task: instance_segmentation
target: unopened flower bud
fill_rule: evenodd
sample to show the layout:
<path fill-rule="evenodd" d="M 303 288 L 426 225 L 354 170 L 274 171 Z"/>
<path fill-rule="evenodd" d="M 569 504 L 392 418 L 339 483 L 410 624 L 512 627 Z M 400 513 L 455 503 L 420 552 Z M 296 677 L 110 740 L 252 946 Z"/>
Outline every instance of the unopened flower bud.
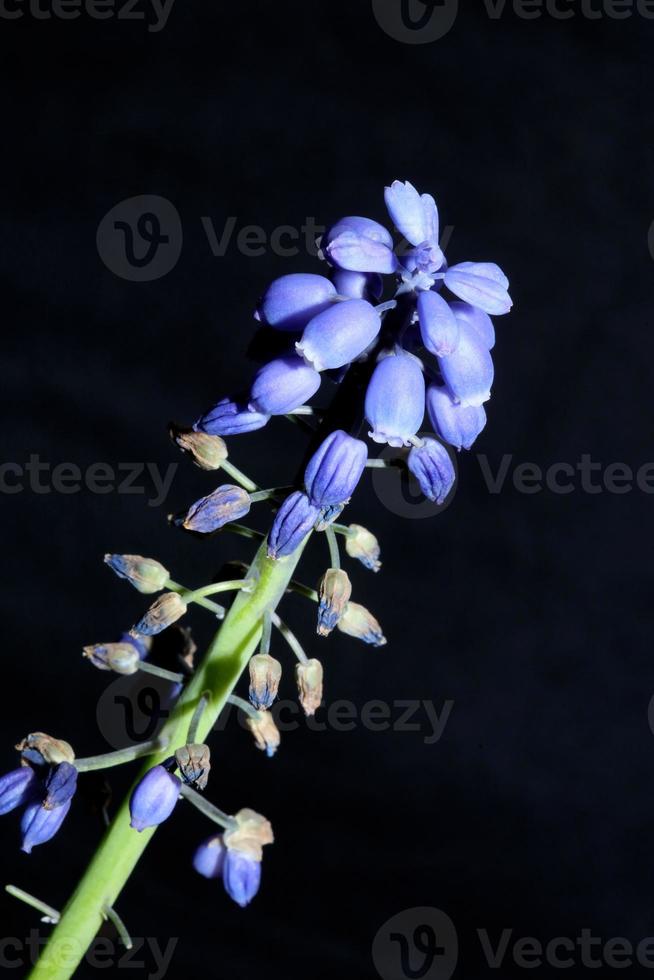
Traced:
<path fill-rule="evenodd" d="M 220 436 L 198 431 L 189 430 L 173 432 L 173 438 L 178 446 L 192 457 L 193 462 L 200 468 L 206 471 L 214 471 L 220 469 L 222 462 L 229 456 L 226 444 Z"/>
<path fill-rule="evenodd" d="M 28 802 L 34 795 L 38 781 L 35 771 L 29 766 L 23 766 L 3 775 L 0 779 L 0 815 L 7 813 Z"/>
<path fill-rule="evenodd" d="M 340 631 L 356 638 L 361 639 L 366 643 L 379 647 L 385 645 L 387 641 L 383 634 L 381 626 L 372 614 L 363 606 L 357 603 L 349 602 L 343 615 L 336 625 Z"/>
<path fill-rule="evenodd" d="M 346 572 L 341 569 L 330 568 L 325 573 L 319 584 L 319 604 L 317 633 L 322 636 L 330 635 L 344 611 L 352 593 L 352 588 L 350 580 Z"/>
<path fill-rule="evenodd" d="M 137 647 L 130 643 L 119 643 L 97 644 L 84 647 L 83 654 L 97 669 L 114 671 L 119 674 L 130 675 L 136 672 L 141 659 Z"/>
<path fill-rule="evenodd" d="M 349 527 L 349 533 L 346 538 L 345 545 L 346 551 L 349 556 L 360 561 L 366 567 L 376 573 L 381 568 L 380 554 L 380 548 L 377 538 L 364 527 L 353 523 Z"/>
<path fill-rule="evenodd" d="M 256 719 L 248 717 L 246 721 L 247 726 L 254 736 L 257 748 L 265 752 L 270 759 L 274 756 L 280 744 L 281 739 L 279 731 L 270 713 L 266 711 L 260 711 Z"/>
<path fill-rule="evenodd" d="M 269 709 L 277 696 L 282 673 L 282 666 L 276 659 L 267 654 L 258 654 L 250 658 L 249 669 L 250 678 L 249 699 L 256 709 Z"/>
<path fill-rule="evenodd" d="M 278 559 L 290 555 L 301 543 L 313 528 L 320 514 L 320 508 L 312 504 L 306 495 L 299 491 L 295 491 L 286 498 L 275 516 L 268 540 L 268 556 L 274 559 Z"/>
<path fill-rule="evenodd" d="M 196 871 L 208 879 L 213 879 L 221 877 L 223 869 L 226 851 L 223 841 L 222 835 L 218 834 L 209 838 L 199 845 L 195 852 L 193 859 L 193 866 Z"/>
<path fill-rule="evenodd" d="M 150 636 L 160 633 L 173 623 L 180 619 L 187 612 L 187 605 L 177 593 L 167 592 L 156 600 L 143 617 L 132 629 L 132 633 Z"/>
<path fill-rule="evenodd" d="M 71 799 L 54 809 L 47 809 L 38 801 L 30 803 L 23 812 L 21 823 L 22 843 L 21 848 L 24 852 L 29 854 L 34 846 L 49 841 L 59 830 L 71 806 Z"/>
<path fill-rule="evenodd" d="M 205 744 L 188 744 L 177 749 L 175 753 L 175 759 L 180 770 L 184 782 L 193 786 L 199 790 L 205 790 L 210 772 L 210 748 Z"/>
<path fill-rule="evenodd" d="M 48 764 L 55 765 L 65 762 L 73 764 L 75 757 L 74 752 L 70 744 L 63 740 L 56 739 L 42 732 L 38 732 L 30 734 L 14 747 L 21 752 L 24 759 L 38 765 Z"/>
<path fill-rule="evenodd" d="M 322 702 L 323 692 L 323 668 L 321 662 L 316 659 L 310 659 L 304 663 L 299 663 L 296 667 L 296 677 L 299 693 L 300 702 L 304 711 L 307 716 L 313 716 Z"/>
<path fill-rule="evenodd" d="M 43 807 L 47 810 L 54 810 L 70 802 L 77 788 L 77 770 L 73 764 L 62 762 L 50 771 L 45 783 L 46 795 L 42 803 Z"/>
<path fill-rule="evenodd" d="M 183 526 L 188 530 L 204 533 L 211 533 L 219 529 L 229 522 L 240 519 L 249 512 L 251 504 L 249 495 L 243 488 L 232 485 L 224 485 L 219 487 L 210 494 L 198 500 L 192 505 L 183 521 Z"/>
<path fill-rule="evenodd" d="M 180 794 L 181 780 L 162 765 L 157 765 L 150 769 L 135 787 L 130 799 L 131 826 L 139 832 L 149 827 L 157 826 L 167 819 L 173 811 Z"/>
<path fill-rule="evenodd" d="M 234 825 L 223 834 L 223 842 L 228 850 L 236 850 L 248 855 L 255 860 L 261 861 L 263 854 L 263 846 L 274 843 L 274 837 L 271 825 L 267 819 L 249 808 L 243 808 L 234 817 Z"/>
<path fill-rule="evenodd" d="M 156 593 L 164 589 L 170 576 L 168 570 L 158 561 L 138 555 L 123 555 L 105 554 L 104 561 L 119 577 L 127 580 L 140 592 L 146 594 Z"/>
<path fill-rule="evenodd" d="M 344 504 L 350 499 L 363 473 L 368 455 L 366 444 L 361 440 L 353 438 L 341 430 L 335 430 L 324 440 L 307 465 L 304 476 L 306 492 L 312 504 L 322 508 L 327 506 Z"/>
<path fill-rule="evenodd" d="M 226 891 L 230 898 L 238 904 L 241 908 L 245 908 L 253 899 L 259 891 L 261 879 L 261 862 L 254 859 L 238 851 L 232 851 L 228 850 L 225 855 L 222 871 L 223 883 Z"/>

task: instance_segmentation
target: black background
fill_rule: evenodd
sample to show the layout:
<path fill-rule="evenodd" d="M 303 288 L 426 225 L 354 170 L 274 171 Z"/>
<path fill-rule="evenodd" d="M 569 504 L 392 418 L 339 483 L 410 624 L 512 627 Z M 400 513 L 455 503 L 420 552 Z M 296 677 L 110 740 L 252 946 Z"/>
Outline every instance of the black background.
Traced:
<path fill-rule="evenodd" d="M 2 19 L 0 26 L 3 84 L 2 278 L 3 460 L 24 464 L 34 452 L 46 463 L 180 463 L 171 492 L 160 508 L 147 505 L 153 487 L 141 477 L 144 493 L 2 494 L 3 770 L 14 766 L 13 742 L 37 728 L 67 738 L 81 755 L 112 749 L 98 729 L 98 701 L 108 682 L 78 656 L 84 643 L 113 639 L 139 617 L 146 601 L 102 567 L 105 550 L 156 555 L 184 582 L 202 585 L 230 558 L 248 558 L 248 543 L 226 534 L 202 543 L 166 527 L 166 515 L 209 491 L 217 481 L 179 458 L 166 433 L 168 419 L 189 422 L 213 400 L 247 382 L 254 301 L 271 278 L 292 271 L 321 271 L 314 257 L 248 256 L 232 240 L 223 258 L 212 255 L 200 218 L 273 229 L 357 212 L 384 221 L 383 186 L 406 178 L 438 199 L 443 226 L 453 226 L 448 259 L 495 260 L 510 275 L 515 312 L 497 320 L 496 380 L 487 429 L 460 463 L 460 485 L 452 506 L 432 519 L 403 519 L 389 510 L 367 481 L 349 508 L 349 519 L 369 525 L 382 541 L 384 565 L 378 577 L 351 566 L 356 596 L 382 619 L 389 645 L 376 651 L 340 635 L 320 643 L 313 635 L 312 610 L 294 596 L 285 601 L 285 616 L 327 668 L 327 702 L 417 699 L 455 703 L 442 740 L 428 746 L 429 724 L 417 731 L 290 732 L 272 763 L 257 753 L 235 723 L 215 739 L 210 798 L 230 812 L 248 804 L 271 818 L 278 842 L 266 850 L 262 893 L 245 913 L 189 868 L 193 849 L 209 828 L 185 806 L 161 829 L 120 898 L 119 909 L 134 936 L 180 937 L 168 976 L 374 978 L 370 947 L 377 932 L 397 912 L 422 905 L 445 910 L 459 930 L 459 977 L 493 976 L 480 957 L 476 928 L 540 938 L 577 937 L 585 927 L 604 938 L 653 936 L 651 769 L 654 741 L 647 719 L 654 678 L 650 638 L 651 497 L 641 491 L 587 493 L 578 477 L 570 494 L 517 492 L 510 475 L 519 463 L 623 462 L 636 468 L 652 457 L 651 285 L 654 268 L 647 235 L 654 216 L 652 133 L 652 20 L 590 18 L 524 20 L 508 8 L 497 20 L 470 4 L 444 38 L 427 45 L 402 44 L 382 31 L 368 2 L 212 4 L 177 0 L 164 30 L 154 34 L 143 21 Z M 118 201 L 140 194 L 161 194 L 178 208 L 184 233 L 181 259 L 169 274 L 153 282 L 127 282 L 104 265 L 95 246 L 98 222 Z M 62 907 L 101 833 L 88 779 L 58 837 L 29 856 L 19 853 L 16 815 L 3 817 L 2 877 Z M 303 455 L 301 435 L 283 421 L 231 443 L 232 459 L 261 483 L 285 482 Z M 3 935 L 23 938 L 39 916 L 6 897 L 2 901 Z M 494 469 L 511 453 L 511 470 L 500 493 L 489 494 L 476 453 Z M 301 575 L 313 583 L 327 559 L 319 539 Z M 200 611 L 192 615 L 199 643 L 207 641 L 211 625 Z M 111 775 L 116 800 L 129 784 L 130 771 Z M 293 697 L 290 658 L 275 644 L 287 667 L 283 696 Z M 591 971 L 579 962 L 569 975 L 614 975 L 608 967 Z M 501 976 L 523 976 L 508 955 Z"/>

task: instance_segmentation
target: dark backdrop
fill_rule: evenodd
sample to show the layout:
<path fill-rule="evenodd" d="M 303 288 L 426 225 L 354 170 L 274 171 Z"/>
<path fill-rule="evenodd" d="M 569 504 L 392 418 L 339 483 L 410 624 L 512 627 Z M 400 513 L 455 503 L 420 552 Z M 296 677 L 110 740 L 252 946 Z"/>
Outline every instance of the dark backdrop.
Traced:
<path fill-rule="evenodd" d="M 278 841 L 265 855 L 262 893 L 245 913 L 190 869 L 192 850 L 208 829 L 186 806 L 161 830 L 120 899 L 119 910 L 135 937 L 180 938 L 168 976 L 373 978 L 372 940 L 391 916 L 422 905 L 446 912 L 459 934 L 459 977 L 489 977 L 476 930 L 487 929 L 495 946 L 504 928 L 520 937 L 626 937 L 634 944 L 653 934 L 651 848 L 653 738 L 647 719 L 654 678 L 650 638 L 651 497 L 646 487 L 602 486 L 610 463 L 637 468 L 652 460 L 652 262 L 647 234 L 654 217 L 651 99 L 654 23 L 641 16 L 592 19 L 576 5 L 574 19 L 524 19 L 508 7 L 495 19 L 479 4 L 460 12 L 449 33 L 432 43 L 409 44 L 382 30 L 369 2 L 212 4 L 178 0 L 163 30 L 149 32 L 145 21 L 21 17 L 0 24 L 3 85 L 2 284 L 3 462 L 94 463 L 180 464 L 165 502 L 152 507 L 153 483 L 139 476 L 140 493 L 6 491 L 2 492 L 2 769 L 14 766 L 13 742 L 36 728 L 67 738 L 81 755 L 113 748 L 99 700 L 109 681 L 80 660 L 82 644 L 116 638 L 142 611 L 145 601 L 102 567 L 105 550 L 157 555 L 182 581 L 201 585 L 229 559 L 248 557 L 248 543 L 227 534 L 201 543 L 168 528 L 165 520 L 216 483 L 179 458 L 165 431 L 169 419 L 188 422 L 213 400 L 248 380 L 253 303 L 269 280 L 288 271 L 320 271 L 312 256 L 283 257 L 268 245 L 255 257 L 234 241 L 240 228 L 325 223 L 352 211 L 384 220 L 383 185 L 399 177 L 437 195 L 444 226 L 452 226 L 449 260 L 495 259 L 510 275 L 516 310 L 497 321 L 496 382 L 487 427 L 471 454 L 460 457 L 460 486 L 452 505 L 434 518 L 399 517 L 367 482 L 348 513 L 377 532 L 385 561 L 379 576 L 351 568 L 356 593 L 382 620 L 390 642 L 376 651 L 338 634 L 322 645 L 312 634 L 312 609 L 290 597 L 285 615 L 327 668 L 327 701 L 386 702 L 399 717 L 398 701 L 454 702 L 443 736 L 434 745 L 424 711 L 417 731 L 325 730 L 287 733 L 278 756 L 269 763 L 234 722 L 215 741 L 210 798 L 229 811 L 248 804 L 270 816 Z M 101 219 L 115 204 L 137 195 L 160 195 L 175 206 L 183 229 L 182 253 L 173 269 L 153 281 L 131 281 L 103 263 L 95 240 Z M 59 837 L 27 857 L 19 852 L 15 815 L 2 818 L 2 877 L 61 907 L 100 837 L 95 781 L 88 778 Z M 283 481 L 303 454 L 300 435 L 283 422 L 231 444 L 233 460 L 263 482 Z M 519 463 L 578 465 L 585 454 L 601 465 L 594 493 L 578 473 L 570 493 L 519 491 L 512 478 Z M 39 915 L 5 897 L 2 902 L 3 935 L 25 940 Z M 202 217 L 220 234 L 231 216 L 237 225 L 223 256 L 212 255 Z M 508 475 L 499 492 L 489 493 L 480 454 L 494 473 L 509 453 Z M 314 582 L 326 557 L 316 540 L 304 577 Z M 193 616 L 198 643 L 208 640 L 210 626 L 200 611 Z M 110 775 L 115 801 L 129 784 L 129 772 Z M 500 976 L 525 975 L 508 951 Z M 591 973 L 577 954 L 571 976 Z M 288 658 L 283 697 L 294 695 Z"/>

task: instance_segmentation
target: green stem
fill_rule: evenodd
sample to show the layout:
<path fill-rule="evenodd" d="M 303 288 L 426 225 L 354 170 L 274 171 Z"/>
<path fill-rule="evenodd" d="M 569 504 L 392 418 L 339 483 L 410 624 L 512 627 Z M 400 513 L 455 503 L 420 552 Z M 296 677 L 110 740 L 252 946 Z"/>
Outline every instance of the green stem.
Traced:
<path fill-rule="evenodd" d="M 226 612 L 226 608 L 206 598 L 195 599 L 197 604 L 215 613 L 216 617 L 220 619 L 224 619 Z M 181 595 L 189 594 L 191 590 L 169 579 L 166 584 L 166 588 Z"/>
<path fill-rule="evenodd" d="M 256 582 L 251 592 L 239 591 L 220 630 L 176 704 L 161 733 L 172 748 L 185 744 L 189 724 L 196 707 L 204 692 L 210 692 L 210 699 L 200 721 L 197 736 L 201 742 L 206 739 L 259 642 L 264 612 L 275 608 L 285 592 L 303 549 L 303 544 L 291 556 L 273 561 L 268 558 L 265 543 L 259 550 L 248 575 Z M 129 795 L 119 809 L 78 886 L 65 908 L 40 958 L 29 975 L 32 980 L 69 980 L 101 926 L 106 906 L 115 906 L 117 898 L 155 832 L 154 827 L 139 833 L 130 828 Z M 151 755 L 138 780 L 154 765 L 164 761 L 171 752 L 164 750 Z"/>
<path fill-rule="evenodd" d="M 331 567 L 336 570 L 340 569 L 340 556 L 338 543 L 335 532 L 331 527 L 327 527 L 325 533 L 328 544 L 330 556 Z"/>
<path fill-rule="evenodd" d="M 146 661 L 141 661 L 138 665 L 138 670 L 150 674 L 175 683 L 181 683 L 186 679 L 186 675 L 179 673 L 170 671 L 164 668 L 159 667 Z"/>
<path fill-rule="evenodd" d="M 229 476 L 242 486 L 246 491 L 250 493 L 258 491 L 259 487 L 252 481 L 241 471 L 226 459 L 221 462 L 221 469 Z"/>

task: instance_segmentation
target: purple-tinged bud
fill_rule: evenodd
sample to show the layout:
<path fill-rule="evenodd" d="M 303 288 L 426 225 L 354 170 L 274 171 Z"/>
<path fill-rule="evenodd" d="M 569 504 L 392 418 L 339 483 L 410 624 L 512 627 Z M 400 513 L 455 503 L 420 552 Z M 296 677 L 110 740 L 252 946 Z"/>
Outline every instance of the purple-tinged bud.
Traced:
<path fill-rule="evenodd" d="M 31 853 L 33 847 L 46 842 L 53 838 L 60 828 L 71 806 L 70 798 L 66 803 L 53 809 L 47 809 L 37 801 L 29 804 L 24 811 L 21 821 L 22 844 L 21 849 L 26 853 Z"/>
<path fill-rule="evenodd" d="M 316 659 L 310 659 L 303 663 L 299 663 L 296 667 L 296 679 L 298 688 L 300 703 L 307 717 L 313 716 L 320 705 L 323 697 L 323 682 L 324 672 L 321 662 Z"/>
<path fill-rule="evenodd" d="M 282 331 L 301 331 L 312 318 L 329 307 L 336 297 L 336 288 L 326 277 L 313 274 L 294 273 L 280 277 L 271 284 L 259 303 L 255 318 L 268 325 Z"/>
<path fill-rule="evenodd" d="M 344 270 L 357 272 L 389 274 L 397 270 L 397 259 L 393 252 L 393 240 L 386 228 L 371 219 L 357 216 L 351 216 L 342 219 L 329 229 L 321 243 L 321 247 L 327 259 L 334 265 Z"/>
<path fill-rule="evenodd" d="M 152 644 L 152 638 L 143 636 L 141 637 L 135 636 L 127 632 L 122 633 L 118 642 L 121 644 L 128 644 L 132 646 L 136 649 L 141 660 L 148 658 Z"/>
<path fill-rule="evenodd" d="M 311 503 L 307 495 L 299 491 L 295 491 L 287 497 L 276 514 L 268 539 L 268 556 L 274 559 L 278 559 L 290 555 L 301 543 L 313 528 L 320 515 L 320 508 Z"/>
<path fill-rule="evenodd" d="M 444 275 L 445 285 L 459 298 L 491 315 L 507 314 L 511 309 L 513 304 L 508 291 L 509 281 L 500 268 L 495 263 L 485 263 L 463 262 L 449 268 Z"/>
<path fill-rule="evenodd" d="M 477 333 L 482 343 L 490 351 L 495 345 L 495 331 L 493 323 L 489 315 L 482 310 L 465 302 L 457 301 L 453 301 L 450 306 L 459 324 L 467 324 Z"/>
<path fill-rule="evenodd" d="M 255 378 L 252 386 L 249 406 L 251 410 L 274 415 L 283 415 L 291 412 L 307 402 L 317 391 L 321 383 L 320 374 L 296 355 L 289 355 L 272 361 L 260 369 Z"/>
<path fill-rule="evenodd" d="M 385 188 L 385 203 L 394 225 L 410 244 L 417 246 L 425 242 L 438 244 L 439 236 L 439 219 L 438 212 L 433 196 L 426 194 L 420 195 L 411 183 L 395 180 L 390 187 Z"/>
<path fill-rule="evenodd" d="M 338 504 L 332 504 L 322 509 L 319 519 L 315 526 L 315 531 L 320 532 L 324 531 L 329 527 L 339 518 L 345 507 L 345 503 Z"/>
<path fill-rule="evenodd" d="M 322 508 L 327 506 L 344 504 L 350 499 L 363 473 L 368 455 L 366 443 L 347 435 L 343 430 L 335 430 L 324 440 L 307 465 L 304 476 L 306 491 L 312 504 Z"/>
<path fill-rule="evenodd" d="M 228 458 L 228 449 L 223 439 L 217 435 L 212 435 L 202 431 L 179 431 L 174 433 L 174 441 L 184 452 L 190 455 L 194 464 L 205 471 L 214 471 L 219 470 L 224 460 Z"/>
<path fill-rule="evenodd" d="M 225 890 L 231 899 L 237 903 L 240 907 L 245 908 L 253 899 L 259 891 L 261 879 L 261 862 L 253 859 L 246 854 L 233 850 L 228 850 L 225 855 L 222 871 L 222 876 Z"/>
<path fill-rule="evenodd" d="M 444 502 L 452 489 L 456 479 L 456 474 L 447 449 L 440 443 L 433 439 L 426 438 L 421 447 L 413 447 L 408 455 L 407 464 L 409 469 L 417 479 L 424 495 L 430 500 L 440 505 Z"/>
<path fill-rule="evenodd" d="M 483 406 L 467 406 L 454 402 L 447 388 L 430 385 L 427 391 L 427 411 L 433 427 L 438 436 L 458 450 L 471 448 L 476 439 L 486 425 L 486 413 Z"/>
<path fill-rule="evenodd" d="M 350 602 L 346 608 L 345 612 L 338 622 L 337 627 L 341 632 L 361 640 L 368 644 L 378 647 L 385 645 L 387 641 L 383 634 L 381 626 L 372 614 L 364 607 L 358 603 Z"/>
<path fill-rule="evenodd" d="M 227 484 L 220 486 L 210 494 L 201 498 L 190 507 L 183 521 L 183 527 L 188 530 L 206 534 L 214 532 L 230 522 L 238 520 L 249 513 L 251 503 L 249 494 L 241 487 Z"/>
<path fill-rule="evenodd" d="M 454 353 L 440 359 L 439 364 L 442 375 L 454 399 L 464 406 L 479 407 L 490 398 L 494 374 L 494 368 L 492 358 L 486 346 L 481 340 L 478 332 L 469 324 L 459 319 L 460 328 L 459 343 Z"/>
<path fill-rule="evenodd" d="M 248 717 L 246 720 L 246 725 L 254 736 L 256 747 L 261 750 L 266 752 L 268 758 L 272 758 L 279 747 L 281 739 L 279 731 L 270 713 L 266 711 L 259 711 L 257 719 Z"/>
<path fill-rule="evenodd" d="M 175 760 L 181 773 L 183 781 L 199 790 L 205 790 L 211 768 L 210 759 L 210 748 L 205 744 L 188 744 L 179 748 L 175 752 Z"/>
<path fill-rule="evenodd" d="M 29 766 L 22 766 L 0 777 L 0 815 L 5 814 L 30 801 L 38 790 L 38 779 L 33 769 Z"/>
<path fill-rule="evenodd" d="M 42 732 L 36 732 L 30 734 L 14 747 L 22 753 L 23 758 L 37 764 L 57 765 L 63 762 L 74 763 L 75 755 L 71 745 L 66 741 L 54 738 Z"/>
<path fill-rule="evenodd" d="M 77 770 L 73 764 L 62 762 L 51 770 L 46 778 L 45 785 L 46 794 L 41 805 L 47 810 L 54 810 L 70 802 L 75 793 L 77 786 Z"/>
<path fill-rule="evenodd" d="M 350 524 L 348 534 L 345 540 L 346 553 L 352 558 L 359 560 L 364 566 L 374 572 L 378 572 L 381 567 L 380 554 L 380 548 L 377 538 L 366 528 L 357 524 Z"/>
<path fill-rule="evenodd" d="M 282 666 L 280 662 L 268 654 L 257 654 L 250 659 L 249 664 L 250 685 L 249 690 L 249 698 L 254 707 L 258 709 L 270 709 L 277 696 L 282 674 Z"/>
<path fill-rule="evenodd" d="M 379 273 L 370 273 L 358 272 L 342 269 L 335 269 L 333 276 L 334 285 L 339 295 L 345 297 L 353 299 L 363 299 L 369 302 L 378 302 L 383 294 L 383 281 Z"/>
<path fill-rule="evenodd" d="M 158 561 L 138 555 L 123 555 L 105 554 L 104 561 L 119 577 L 128 581 L 140 592 L 144 594 L 151 594 L 161 591 L 165 586 L 170 576 L 168 570 Z"/>
<path fill-rule="evenodd" d="M 196 871 L 207 879 L 213 879 L 221 877 L 223 869 L 226 852 L 223 841 L 222 835 L 214 835 L 199 845 L 195 852 L 193 859 L 193 866 Z"/>
<path fill-rule="evenodd" d="M 357 235 L 354 231 L 346 230 L 331 242 L 325 249 L 325 255 L 332 264 L 344 270 L 373 273 L 390 274 L 396 271 L 398 264 L 397 258 L 391 248 L 379 242 L 371 240 L 364 236 Z"/>
<path fill-rule="evenodd" d="M 369 434 L 374 441 L 397 447 L 408 445 L 411 438 L 418 432 L 424 416 L 425 396 L 425 384 L 420 362 L 410 354 L 401 352 L 382 359 L 376 367 L 370 380 L 365 398 L 365 415 L 372 428 Z"/>
<path fill-rule="evenodd" d="M 274 838 L 272 828 L 268 820 L 263 816 L 248 808 L 244 808 L 233 817 L 234 825 L 223 833 L 223 841 L 228 850 L 234 850 L 248 855 L 254 860 L 261 861 L 263 854 L 263 846 L 274 843 Z"/>
<path fill-rule="evenodd" d="M 318 590 L 319 596 L 319 605 L 317 629 L 318 635 L 325 636 L 330 634 L 344 612 L 352 593 L 352 585 L 346 572 L 341 569 L 330 568 L 325 573 L 320 581 Z"/>
<path fill-rule="evenodd" d="M 246 403 L 241 402 L 228 398 L 224 398 L 198 420 L 193 426 L 194 430 L 217 436 L 229 436 L 241 434 L 260 429 L 268 423 L 270 416 L 249 410 Z"/>
<path fill-rule="evenodd" d="M 131 819 L 131 827 L 139 832 L 151 827 L 157 826 L 163 822 L 170 816 L 174 809 L 180 794 L 181 782 L 177 776 L 170 772 L 162 765 L 157 765 L 150 769 L 140 781 L 133 791 L 129 803 Z"/>
<path fill-rule="evenodd" d="M 381 316 L 371 304 L 361 299 L 352 299 L 337 303 L 311 320 L 303 332 L 301 340 L 296 345 L 297 352 L 317 371 L 343 367 L 363 354 L 378 335 L 381 325 Z"/>
<path fill-rule="evenodd" d="M 132 633 L 148 636 L 157 635 L 185 615 L 187 606 L 180 596 L 169 591 L 157 599 L 142 618 L 133 628 Z"/>
<path fill-rule="evenodd" d="M 421 337 L 427 350 L 439 357 L 450 354 L 456 350 L 459 340 L 459 324 L 448 303 L 437 293 L 433 291 L 423 291 L 418 294 L 417 305 Z"/>
<path fill-rule="evenodd" d="M 101 670 L 112 671 L 122 675 L 130 675 L 137 672 L 141 658 L 139 651 L 135 645 L 126 642 L 124 643 L 113 643 L 89 645 L 83 648 L 83 656 L 88 658 L 92 665 Z"/>
<path fill-rule="evenodd" d="M 393 248 L 393 239 L 391 234 L 384 226 L 372 219 L 360 216 L 347 216 L 340 219 L 328 229 L 320 245 L 325 248 L 338 237 L 347 232 L 353 233 L 372 242 L 377 242 L 391 249 Z"/>

